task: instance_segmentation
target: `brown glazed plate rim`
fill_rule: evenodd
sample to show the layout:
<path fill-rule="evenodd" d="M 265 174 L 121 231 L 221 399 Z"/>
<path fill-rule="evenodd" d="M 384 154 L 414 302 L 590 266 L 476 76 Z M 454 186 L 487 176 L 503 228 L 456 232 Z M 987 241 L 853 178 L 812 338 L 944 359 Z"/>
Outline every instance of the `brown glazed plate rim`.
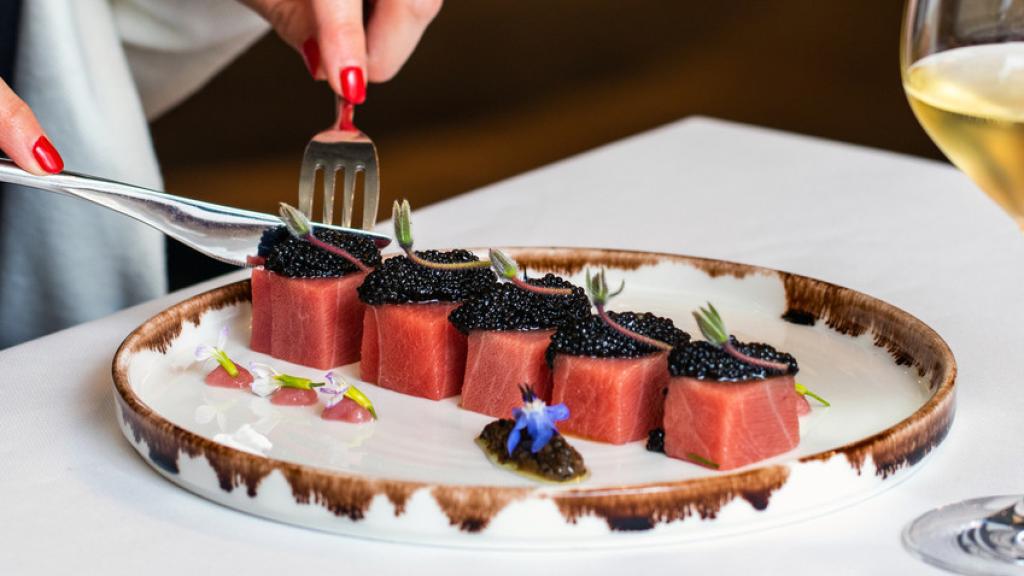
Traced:
<path fill-rule="evenodd" d="M 512 247 L 505 249 L 529 269 L 569 274 L 590 266 L 635 269 L 669 260 L 699 269 L 712 277 L 727 275 L 741 279 L 749 275 L 777 276 L 786 287 L 787 311 L 812 316 L 838 332 L 856 336 L 879 327 L 851 324 L 838 317 L 846 307 L 870 306 L 880 318 L 902 326 L 916 334 L 932 357 L 924 358 L 883 334 L 874 332 L 876 346 L 887 347 L 897 363 L 917 366 L 920 377 L 930 373 L 931 397 L 910 416 L 876 434 L 842 446 L 785 463 L 746 469 L 720 475 L 669 482 L 644 483 L 615 486 L 558 488 L 549 494 L 569 517 L 600 512 L 603 500 L 617 507 L 634 505 L 658 492 L 660 498 L 671 498 L 672 493 L 720 492 L 724 497 L 742 496 L 761 509 L 753 499 L 759 490 L 768 494 L 786 481 L 788 464 L 830 460 L 833 456 L 844 456 L 858 474 L 870 455 L 877 475 L 884 480 L 904 467 L 914 465 L 943 440 L 953 420 L 956 361 L 948 345 L 931 327 L 898 307 L 851 289 L 808 277 L 754 265 L 668 253 L 580 247 Z M 143 402 L 128 383 L 128 361 L 134 353 L 145 350 L 165 351 L 187 320 L 197 325 L 205 312 L 250 300 L 249 280 L 240 280 L 199 294 L 165 309 L 134 329 L 119 346 L 112 363 L 113 382 L 126 424 L 131 411 L 131 419 L 172 437 L 173 444 L 189 454 L 263 467 L 346 486 L 350 488 L 407 495 L 422 488 L 450 490 L 465 495 L 486 495 L 486 500 L 507 502 L 531 494 L 544 495 L 551 488 L 478 485 L 455 485 L 367 477 L 255 455 L 213 441 L 171 423 Z M 809 305 L 818 294 L 824 294 L 834 302 L 846 302 L 828 309 Z M 572 511 L 575 499 L 581 508 Z"/>

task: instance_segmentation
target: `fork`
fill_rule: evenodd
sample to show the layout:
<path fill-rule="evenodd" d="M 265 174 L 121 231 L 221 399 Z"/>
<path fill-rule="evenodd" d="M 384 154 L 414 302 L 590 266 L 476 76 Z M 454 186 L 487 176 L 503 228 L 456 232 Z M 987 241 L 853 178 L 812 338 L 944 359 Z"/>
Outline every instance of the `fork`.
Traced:
<path fill-rule="evenodd" d="M 9 160 L 0 158 L 0 181 L 78 197 L 129 216 L 153 227 L 167 235 L 208 256 L 238 266 L 249 266 L 248 257 L 254 254 L 265 230 L 281 226 L 281 220 L 276 216 L 176 196 L 124 183 L 66 171 L 56 175 L 38 176 L 22 170 Z M 368 237 L 374 240 L 378 247 L 385 247 L 390 241 L 387 235 L 324 224 L 322 227 Z"/>
<path fill-rule="evenodd" d="M 354 107 L 342 98 L 336 97 L 337 118 L 335 124 L 314 136 L 305 149 L 299 180 L 299 209 L 312 220 L 316 173 L 323 170 L 323 224 L 330 225 L 333 221 L 337 172 L 341 172 L 343 177 L 340 226 L 347 228 L 352 228 L 352 214 L 355 197 L 357 172 L 363 172 L 363 212 L 360 229 L 370 230 L 376 223 L 379 198 L 379 171 L 377 150 L 372 141 L 353 124 Z"/>

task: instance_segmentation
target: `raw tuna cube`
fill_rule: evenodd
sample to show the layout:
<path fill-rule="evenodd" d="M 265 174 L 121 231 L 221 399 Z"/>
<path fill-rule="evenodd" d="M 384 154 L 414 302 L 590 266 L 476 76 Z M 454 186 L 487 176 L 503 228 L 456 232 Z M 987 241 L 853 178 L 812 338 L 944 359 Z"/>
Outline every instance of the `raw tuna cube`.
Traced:
<path fill-rule="evenodd" d="M 662 419 L 665 389 L 668 383 L 667 353 L 656 353 L 634 358 L 599 358 L 559 354 L 554 358 L 552 404 L 565 403 L 570 411 L 570 418 L 559 425 L 560 432 L 615 444 L 622 444 L 646 438 L 650 430 L 659 426 Z"/>
<path fill-rule="evenodd" d="M 522 394 L 519 387 L 525 385 L 533 389 L 534 393 L 546 402 L 550 400 L 552 382 L 551 373 L 546 362 L 546 351 L 554 330 L 515 330 L 507 331 L 485 330 L 474 330 L 469 334 L 466 368 L 460 405 L 464 408 L 499 418 L 512 418 L 512 409 L 522 404 Z"/>
<path fill-rule="evenodd" d="M 361 345 L 360 378 L 364 381 L 374 383 L 378 382 L 379 370 L 379 338 L 377 328 L 377 306 L 366 306 L 363 321 L 363 333 Z"/>
<path fill-rule="evenodd" d="M 390 304 L 368 307 L 366 318 L 375 317 L 375 329 L 366 330 L 362 349 L 368 353 L 360 370 L 363 379 L 389 389 L 415 396 L 436 400 L 458 395 L 461 389 L 466 360 L 467 338 L 448 322 L 448 315 L 459 303 L 433 302 L 434 303 Z M 375 367 L 371 364 L 374 358 L 378 359 Z M 369 378 L 376 374 L 376 380 Z"/>
<path fill-rule="evenodd" d="M 271 306 L 273 277 L 277 275 L 262 268 L 253 268 L 251 282 L 252 317 L 250 346 L 253 351 L 269 354 L 271 353 L 272 324 L 273 315 Z"/>
<path fill-rule="evenodd" d="M 807 398 L 803 395 L 795 393 L 796 399 L 796 411 L 799 416 L 803 416 L 809 414 L 811 411 L 811 407 L 809 402 Z"/>
<path fill-rule="evenodd" d="M 262 269 L 254 269 L 252 282 L 253 316 L 251 346 L 253 350 L 290 362 L 321 369 L 327 369 L 358 361 L 365 305 L 359 300 L 356 290 L 365 277 L 365 273 L 352 273 L 336 278 L 290 278 Z"/>
<path fill-rule="evenodd" d="M 786 375 L 743 382 L 723 382 L 682 377 L 671 378 L 665 405 L 664 425 L 666 454 L 671 457 L 691 461 L 705 460 L 717 464 L 719 470 L 733 469 L 786 452 L 796 447 L 799 441 L 799 425 L 793 375 Z"/>

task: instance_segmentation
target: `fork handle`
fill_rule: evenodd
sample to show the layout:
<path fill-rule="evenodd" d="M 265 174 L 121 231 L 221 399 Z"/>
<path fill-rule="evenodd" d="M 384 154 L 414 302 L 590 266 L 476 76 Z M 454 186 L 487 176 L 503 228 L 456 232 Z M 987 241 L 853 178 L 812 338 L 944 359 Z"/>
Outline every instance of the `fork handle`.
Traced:
<path fill-rule="evenodd" d="M 353 131 L 358 130 L 354 123 L 355 105 L 343 98 L 339 96 L 336 99 L 336 122 L 338 130 Z"/>
<path fill-rule="evenodd" d="M 21 170 L 10 160 L 0 159 L 0 181 L 80 198 L 129 216 L 146 224 L 206 255 L 234 265 L 245 266 L 247 256 L 253 253 L 264 231 L 280 224 L 280 220 L 270 215 L 189 199 L 106 179 L 69 172 L 54 175 L 38 176 Z"/>

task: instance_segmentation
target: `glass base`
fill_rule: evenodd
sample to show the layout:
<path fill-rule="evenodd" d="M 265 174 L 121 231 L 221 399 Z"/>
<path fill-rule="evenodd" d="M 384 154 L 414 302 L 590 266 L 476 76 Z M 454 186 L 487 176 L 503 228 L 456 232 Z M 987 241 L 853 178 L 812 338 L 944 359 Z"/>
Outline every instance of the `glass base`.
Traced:
<path fill-rule="evenodd" d="M 931 564 L 961 574 L 973 575 L 1024 576 L 1024 496 L 999 496 L 969 500 L 935 509 L 919 517 L 906 527 L 903 533 L 903 544 L 908 551 Z"/>

